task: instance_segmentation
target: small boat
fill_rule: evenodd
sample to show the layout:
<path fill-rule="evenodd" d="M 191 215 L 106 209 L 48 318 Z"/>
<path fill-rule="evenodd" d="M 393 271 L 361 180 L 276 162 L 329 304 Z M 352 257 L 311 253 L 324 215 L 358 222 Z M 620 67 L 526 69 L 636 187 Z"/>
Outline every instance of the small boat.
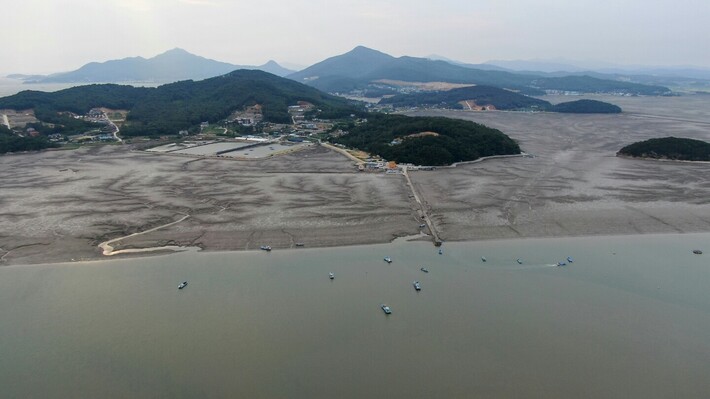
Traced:
<path fill-rule="evenodd" d="M 421 224 L 420 223 L 419 228 L 425 228 L 426 226 L 426 224 Z"/>
<path fill-rule="evenodd" d="M 487 260 L 485 256 L 482 256 L 481 258 L 482 262 L 486 262 Z"/>
<path fill-rule="evenodd" d="M 420 291 L 421 290 L 421 286 L 419 282 L 414 280 L 413 285 L 416 291 Z"/>
<path fill-rule="evenodd" d="M 573 263 L 573 258 L 569 256 L 567 258 L 567 262 L 569 263 Z"/>
<path fill-rule="evenodd" d="M 421 271 L 426 273 L 430 272 L 429 271 L 427 268 L 423 267 L 419 269 L 421 270 Z"/>
<path fill-rule="evenodd" d="M 182 289 L 186 287 L 188 283 L 187 281 L 184 281 L 178 285 L 178 289 Z"/>
<path fill-rule="evenodd" d="M 557 266 L 565 266 L 568 264 L 564 262 L 559 262 L 558 261 Z"/>
<path fill-rule="evenodd" d="M 704 253 L 700 250 L 698 249 L 696 249 L 692 251 L 694 254 L 700 255 Z"/>
<path fill-rule="evenodd" d="M 392 263 L 392 259 L 390 257 L 386 257 L 385 256 L 384 261 L 388 263 Z"/>
<path fill-rule="evenodd" d="M 295 243 L 295 246 L 298 247 L 302 247 L 306 244 L 302 243 Z"/>
<path fill-rule="evenodd" d="M 333 272 L 331 272 L 329 273 L 329 277 L 332 281 L 335 277 L 335 276 Z"/>
<path fill-rule="evenodd" d="M 523 263 L 521 259 L 518 259 L 516 260 L 518 264 L 522 264 Z"/>
<path fill-rule="evenodd" d="M 264 245 L 260 246 L 260 249 L 269 252 L 267 251 L 271 251 L 273 249 L 269 246 Z"/>
<path fill-rule="evenodd" d="M 441 249 L 439 249 L 438 252 L 439 255 L 442 255 L 443 254 L 443 250 Z"/>
<path fill-rule="evenodd" d="M 380 306 L 384 313 L 389 315 L 389 314 L 393 313 L 392 312 L 390 308 L 390 307 L 385 304 L 381 304 Z"/>

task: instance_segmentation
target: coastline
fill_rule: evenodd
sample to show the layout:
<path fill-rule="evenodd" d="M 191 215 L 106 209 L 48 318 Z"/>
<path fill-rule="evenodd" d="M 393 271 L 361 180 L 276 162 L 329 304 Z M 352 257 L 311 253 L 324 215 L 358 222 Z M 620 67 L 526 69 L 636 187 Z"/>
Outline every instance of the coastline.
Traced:
<path fill-rule="evenodd" d="M 153 249 L 163 253 L 173 247 L 198 247 L 205 251 L 252 250 L 268 244 L 275 249 L 290 248 L 301 242 L 309 249 L 387 243 L 399 237 L 418 234 L 420 224 L 432 225 L 442 242 L 478 242 L 501 239 L 710 232 L 710 187 L 707 183 L 707 165 L 682 162 L 651 162 L 614 156 L 620 147 L 670 131 L 683 131 L 685 136 L 708 140 L 708 131 L 696 123 L 628 115 L 591 115 L 422 111 L 415 113 L 468 119 L 503 131 L 518 142 L 527 156 L 497 158 L 428 171 L 409 171 L 414 196 L 404 176 L 358 172 L 349 158 L 320 146 L 265 159 L 224 161 L 220 159 L 168 157 L 142 152 L 132 145 L 87 147 L 69 151 L 51 151 L 0 157 L 0 167 L 7 172 L 0 177 L 3 194 L 0 218 L 0 265 L 104 259 L 99 243 L 109 243 L 115 251 Z M 659 112 L 683 112 L 686 102 L 665 98 Z M 658 99 L 636 98 L 624 100 L 641 108 Z M 701 109 L 710 99 L 692 98 L 695 109 Z M 147 255 L 123 252 L 120 257 Z M 176 224 L 172 224 L 185 215 L 191 216 Z"/>
<path fill-rule="evenodd" d="M 704 164 L 709 165 L 710 161 L 696 161 L 682 160 L 663 158 L 639 157 L 617 153 L 616 155 L 617 157 L 635 160 L 653 161 L 660 162 L 679 163 L 694 164 Z"/>
<path fill-rule="evenodd" d="M 7 338 L 5 384 L 16 393 L 61 391 L 66 398 L 93 391 L 104 397 L 136 396 L 132 386 L 140 386 L 144 397 L 160 396 L 174 387 L 174 381 L 194 375 L 196 361 L 203 373 L 193 378 L 194 384 L 204 383 L 203 375 L 215 376 L 204 389 L 221 389 L 216 395 L 255 397 L 274 382 L 274 369 L 288 365 L 299 373 L 278 379 L 281 396 L 293 396 L 293 387 L 307 379 L 317 388 L 297 396 L 311 397 L 323 391 L 324 380 L 335 393 L 346 383 L 357 396 L 372 397 L 391 388 L 417 398 L 419 394 L 456 396 L 462 384 L 470 384 L 467 393 L 495 379 L 495 396 L 522 397 L 544 382 L 540 395 L 565 397 L 589 388 L 590 376 L 603 387 L 589 395 L 602 398 L 612 384 L 632 396 L 647 397 L 659 392 L 694 397 L 707 390 L 707 332 L 710 321 L 706 258 L 690 251 L 710 242 L 710 234 L 686 235 L 666 234 L 616 237 L 495 240 L 476 243 L 445 243 L 442 256 L 429 243 L 397 241 L 391 244 L 275 251 L 185 253 L 134 259 L 115 257 L 98 261 L 0 268 L 5 319 L 3 336 Z M 79 384 L 64 384 L 67 378 L 47 379 L 40 385 L 23 377 L 39 367 L 82 376 Z M 447 381 L 432 383 L 424 364 L 435 364 Z M 373 388 L 377 377 L 404 366 L 405 372 Z M 145 372 L 127 373 L 115 363 L 145 365 Z M 580 370 L 559 367 L 580 359 L 592 359 Z M 575 260 L 564 268 L 554 266 L 569 255 Z M 480 379 L 471 381 L 471 370 L 485 370 Z M 382 315 L 381 303 L 391 306 L 392 316 Z M 421 281 L 422 291 L 412 289 L 412 280 Z M 322 378 L 332 372 L 343 375 L 342 379 Z M 627 371 L 634 374 L 634 386 L 628 386 Z M 190 281 L 186 290 L 176 289 L 181 281 Z M 383 263 L 383 256 L 392 256 L 393 264 Z M 353 358 L 342 369 L 343 358 Z M 431 273 L 419 271 L 425 265 Z"/>
<path fill-rule="evenodd" d="M 217 253 L 258 253 L 263 251 L 258 248 L 243 249 L 235 248 L 203 248 L 199 246 L 186 247 L 185 246 L 170 246 L 143 248 L 125 248 L 130 250 L 109 255 L 103 255 L 98 251 L 92 256 L 85 256 L 69 260 L 62 260 L 50 257 L 44 258 L 33 257 L 30 262 L 23 262 L 21 257 L 15 262 L 0 263 L 0 269 L 4 267 L 16 267 L 53 264 L 58 265 L 68 265 L 110 261 L 115 260 L 149 258 L 176 255 L 183 252 L 212 254 Z M 591 235 L 539 236 L 508 237 L 504 238 L 496 237 L 485 237 L 473 240 L 448 240 L 441 245 L 445 248 L 447 244 L 462 245 L 472 245 L 480 244 L 484 246 L 495 244 L 513 243 L 517 241 L 524 242 L 570 240 L 598 239 L 619 238 L 618 239 L 669 236 L 700 236 L 707 235 L 710 240 L 710 231 L 669 232 L 656 232 L 640 233 L 636 232 L 620 233 L 603 233 Z M 343 248 L 349 248 L 362 247 L 364 251 L 368 248 L 403 245 L 410 243 L 418 243 L 430 245 L 433 253 L 437 248 L 431 241 L 431 237 L 426 235 L 395 236 L 390 241 L 374 242 L 358 242 L 354 241 L 333 245 L 294 247 L 274 247 L 273 251 L 281 253 L 298 251 L 305 252 Z M 688 250 L 696 249 L 689 246 Z M 700 247 L 703 252 L 707 250 Z"/>

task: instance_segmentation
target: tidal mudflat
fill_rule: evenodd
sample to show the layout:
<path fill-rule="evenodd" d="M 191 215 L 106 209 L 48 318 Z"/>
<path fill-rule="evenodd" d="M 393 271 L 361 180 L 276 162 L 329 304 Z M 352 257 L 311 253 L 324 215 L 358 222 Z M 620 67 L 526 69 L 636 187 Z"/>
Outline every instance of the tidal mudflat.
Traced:
<path fill-rule="evenodd" d="M 414 115 L 437 115 L 468 119 L 499 129 L 518 141 L 529 157 L 491 160 L 475 164 L 409 173 L 429 209 L 443 240 L 471 240 L 496 238 L 654 233 L 661 232 L 710 232 L 710 165 L 706 163 L 661 162 L 615 157 L 616 152 L 625 145 L 650 138 L 672 136 L 710 140 L 710 113 L 701 111 L 710 107 L 710 99 L 706 96 L 685 97 L 610 97 L 603 100 L 621 104 L 626 112 L 618 115 L 580 115 L 545 113 L 436 111 L 421 111 Z"/>
<path fill-rule="evenodd" d="M 151 154 L 128 145 L 108 145 L 74 150 L 0 156 L 0 257 L 3 265 L 102 258 L 99 243 L 140 232 L 152 231 L 111 243 L 115 250 L 167 246 L 200 247 L 207 250 L 251 250 L 267 244 L 274 248 L 334 246 L 388 242 L 394 238 L 419 234 L 419 209 L 403 176 L 357 172 L 352 160 L 319 146 L 264 159 L 242 160 Z M 620 158 L 614 155 L 624 145 L 651 137 L 676 136 L 710 140 L 709 99 L 704 96 L 651 98 L 617 98 L 626 111 L 619 115 L 580 115 L 540 113 L 431 111 L 417 113 L 470 119 L 499 129 L 518 141 L 529 157 L 498 159 L 430 171 L 413 171 L 409 175 L 442 240 L 459 241 L 501 238 L 626 234 L 710 232 L 710 165 Z"/>
<path fill-rule="evenodd" d="M 129 146 L 104 146 L 68 151 L 54 151 L 31 154 L 19 154 L 0 157 L 1 175 L 0 247 L 3 264 L 94 259 L 103 256 L 97 245 L 104 241 L 170 224 L 165 228 L 111 244 L 117 249 L 164 246 L 198 246 L 208 250 L 255 249 L 269 244 L 275 248 L 294 247 L 297 242 L 307 247 L 386 242 L 398 236 L 417 234 L 418 223 L 401 176 L 386 176 L 378 174 L 359 174 L 347 158 L 318 146 L 268 159 L 246 161 L 150 154 L 142 151 L 132 151 Z M 187 217 L 179 223 L 169 224 Z"/>

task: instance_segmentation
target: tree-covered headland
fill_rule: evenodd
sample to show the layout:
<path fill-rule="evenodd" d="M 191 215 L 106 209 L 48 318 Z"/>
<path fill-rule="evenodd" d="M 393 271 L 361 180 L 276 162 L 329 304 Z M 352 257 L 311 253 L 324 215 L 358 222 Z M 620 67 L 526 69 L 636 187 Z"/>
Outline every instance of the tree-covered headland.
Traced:
<path fill-rule="evenodd" d="M 664 138 L 656 138 L 634 143 L 624 147 L 617 153 L 620 155 L 643 158 L 676 160 L 691 161 L 710 161 L 710 143 L 699 140 L 685 138 L 668 137 Z"/>
<path fill-rule="evenodd" d="M 399 115 L 370 114 L 366 123 L 351 127 L 348 134 L 332 139 L 333 142 L 360 149 L 396 162 L 435 166 L 473 160 L 486 156 L 520 154 L 520 148 L 516 142 L 498 130 L 468 121 L 438 117 L 410 117 Z"/>

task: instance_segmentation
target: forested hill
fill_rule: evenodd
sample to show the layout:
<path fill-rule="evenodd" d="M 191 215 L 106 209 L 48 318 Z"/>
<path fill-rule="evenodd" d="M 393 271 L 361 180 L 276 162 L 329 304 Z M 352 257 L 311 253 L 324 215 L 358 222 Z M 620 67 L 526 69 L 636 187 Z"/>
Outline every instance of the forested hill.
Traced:
<path fill-rule="evenodd" d="M 204 121 L 216 122 L 225 118 L 232 112 L 254 104 L 261 104 L 265 122 L 290 123 L 287 107 L 303 100 L 311 103 L 321 110 L 320 117 L 333 118 L 360 112 L 348 100 L 323 93 L 314 88 L 261 71 L 251 70 L 238 70 L 228 74 L 199 81 L 185 81 L 168 84 L 154 88 L 143 88 L 110 84 L 81 86 L 51 93 L 32 91 L 26 91 L 0 99 L 0 108 L 19 109 L 34 108 L 39 119 L 44 115 L 50 116 L 62 111 L 69 111 L 82 114 L 95 107 L 103 107 L 128 110 L 127 122 L 121 130 L 123 136 L 176 134 L 180 130 L 187 129 Z"/>
<path fill-rule="evenodd" d="M 438 117 L 409 117 L 400 115 L 370 114 L 366 123 L 351 127 L 348 134 L 333 139 L 333 141 L 353 148 L 357 148 L 393 161 L 434 166 L 474 160 L 485 156 L 519 154 L 520 148 L 516 142 L 498 130 L 468 121 Z"/>
<path fill-rule="evenodd" d="M 595 100 L 579 100 L 553 105 L 546 101 L 536 98 L 523 95 L 512 91 L 489 86 L 470 86 L 445 91 L 402 94 L 380 100 L 379 104 L 387 104 L 397 107 L 437 106 L 445 108 L 467 109 L 460 103 L 464 101 L 472 101 L 478 106 L 492 106 L 498 110 L 526 110 L 568 113 L 620 113 L 622 109 L 615 105 Z"/>
<path fill-rule="evenodd" d="M 381 85 L 380 80 L 394 80 L 410 82 L 444 82 L 482 85 L 513 89 L 529 94 L 543 94 L 545 90 L 593 93 L 624 93 L 644 95 L 663 95 L 671 92 L 665 86 L 649 85 L 613 80 L 601 79 L 589 76 L 576 76 L 548 77 L 537 75 L 495 70 L 483 70 L 450 63 L 444 61 L 405 56 L 396 58 L 372 49 L 359 46 L 349 52 L 329 58 L 303 70 L 287 76 L 292 79 L 318 88 L 324 91 L 345 93 L 354 90 L 366 90 L 374 84 Z"/>
<path fill-rule="evenodd" d="M 553 112 L 566 113 L 621 113 L 622 109 L 615 105 L 601 101 L 593 100 L 583 99 L 574 101 L 561 103 L 552 106 L 549 110 Z"/>
<path fill-rule="evenodd" d="M 491 105 L 500 110 L 510 110 L 537 109 L 544 110 L 550 107 L 550 103 L 546 101 L 531 97 L 507 90 L 489 86 L 469 86 L 445 91 L 402 94 L 380 100 L 379 104 L 390 104 L 396 107 L 431 106 L 436 105 L 440 105 L 447 108 L 462 108 L 459 102 L 473 100 L 478 106 Z"/>
<path fill-rule="evenodd" d="M 710 143 L 699 140 L 685 138 L 667 137 L 665 138 L 657 138 L 631 144 L 621 149 L 617 154 L 621 155 L 644 158 L 661 159 L 695 161 L 710 161 Z"/>

